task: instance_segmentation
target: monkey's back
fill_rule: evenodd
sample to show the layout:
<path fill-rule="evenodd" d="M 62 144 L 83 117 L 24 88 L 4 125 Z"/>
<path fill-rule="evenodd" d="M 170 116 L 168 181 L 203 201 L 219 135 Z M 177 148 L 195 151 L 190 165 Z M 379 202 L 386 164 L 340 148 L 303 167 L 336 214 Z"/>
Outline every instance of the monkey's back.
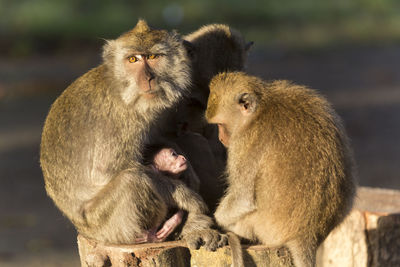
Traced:
<path fill-rule="evenodd" d="M 82 203 L 89 199 L 103 186 L 112 178 L 99 173 L 107 173 L 107 169 L 118 168 L 121 163 L 118 159 L 118 152 L 114 149 L 124 138 L 118 131 L 119 127 L 111 116 L 113 105 L 108 99 L 106 86 L 104 82 L 105 72 L 105 67 L 102 65 L 84 74 L 71 84 L 57 99 L 53 104 L 46 119 L 42 135 L 40 154 L 40 161 L 44 176 L 46 191 L 60 209 L 70 218 L 76 217 L 80 211 Z M 111 135 L 116 138 L 106 138 Z M 100 151 L 107 151 L 106 154 Z"/>
<path fill-rule="evenodd" d="M 350 210 L 355 190 L 353 171 L 353 161 L 346 134 L 340 119 L 327 101 L 312 90 L 283 81 L 278 81 L 265 84 L 266 92 L 259 92 L 262 96 L 262 103 L 256 120 L 259 125 L 253 125 L 254 130 L 248 129 L 250 135 L 258 135 L 248 140 L 260 140 L 252 146 L 253 162 L 258 162 L 253 157 L 259 157 L 257 176 L 256 195 L 257 203 L 262 203 L 260 210 L 267 221 L 286 229 L 276 230 L 287 234 L 286 239 L 298 235 L 311 235 L 320 243 L 335 226 L 340 223 Z"/>

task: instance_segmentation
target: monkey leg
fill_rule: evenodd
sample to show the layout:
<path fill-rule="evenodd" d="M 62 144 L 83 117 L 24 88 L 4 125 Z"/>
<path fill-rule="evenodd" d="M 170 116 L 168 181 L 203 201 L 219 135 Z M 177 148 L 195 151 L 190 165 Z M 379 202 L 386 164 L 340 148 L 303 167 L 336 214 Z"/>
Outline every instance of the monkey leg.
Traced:
<path fill-rule="evenodd" d="M 87 236 L 93 239 L 110 243 L 121 244 L 126 244 L 135 243 L 135 239 L 143 234 L 146 228 L 147 230 L 159 225 L 164 219 L 167 213 L 167 207 L 148 176 L 139 168 L 129 169 L 123 171 L 112 179 L 97 195 L 85 204 L 81 215 L 84 222 L 78 225 L 78 231 Z"/>

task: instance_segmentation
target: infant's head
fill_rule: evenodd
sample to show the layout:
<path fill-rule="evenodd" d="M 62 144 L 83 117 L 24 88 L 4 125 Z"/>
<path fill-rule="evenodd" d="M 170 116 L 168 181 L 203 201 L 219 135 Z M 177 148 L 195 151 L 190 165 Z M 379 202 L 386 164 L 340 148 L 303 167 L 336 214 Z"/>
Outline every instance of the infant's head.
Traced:
<path fill-rule="evenodd" d="M 174 149 L 170 148 L 162 148 L 160 151 L 155 154 L 153 160 L 153 164 L 157 170 L 167 172 L 176 175 L 180 174 L 187 169 L 187 164 L 186 159 L 183 155 L 177 154 L 177 153 Z"/>
<path fill-rule="evenodd" d="M 154 145 L 146 148 L 145 159 L 148 165 L 151 165 L 157 170 L 165 173 L 176 178 L 178 178 L 187 168 L 187 162 L 186 158 L 182 155 L 178 154 L 173 148 L 162 146 L 158 146 Z"/>

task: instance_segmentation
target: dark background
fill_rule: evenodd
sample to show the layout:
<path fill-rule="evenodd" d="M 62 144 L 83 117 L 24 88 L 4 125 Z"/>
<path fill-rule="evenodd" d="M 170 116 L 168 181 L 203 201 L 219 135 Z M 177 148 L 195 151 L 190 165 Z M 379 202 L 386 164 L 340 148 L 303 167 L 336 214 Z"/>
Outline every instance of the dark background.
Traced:
<path fill-rule="evenodd" d="M 267 79 L 289 79 L 316 89 L 328 98 L 342 117 L 353 145 L 359 173 L 359 184 L 369 186 L 400 189 L 400 2 L 396 0 L 292 0 L 258 1 L 254 0 L 194 1 L 139 1 L 117 0 L 112 1 L 54 0 L 0 0 L 0 266 L 79 266 L 79 260 L 76 245 L 76 233 L 72 226 L 61 214 L 46 195 L 39 163 L 39 146 L 41 130 L 45 117 L 52 102 L 72 81 L 100 62 L 101 48 L 106 38 L 114 38 L 133 27 L 139 18 L 144 18 L 152 25 L 159 28 L 176 29 L 184 35 L 208 23 L 226 23 L 241 31 L 247 40 L 255 42 L 248 61 L 247 71 Z"/>

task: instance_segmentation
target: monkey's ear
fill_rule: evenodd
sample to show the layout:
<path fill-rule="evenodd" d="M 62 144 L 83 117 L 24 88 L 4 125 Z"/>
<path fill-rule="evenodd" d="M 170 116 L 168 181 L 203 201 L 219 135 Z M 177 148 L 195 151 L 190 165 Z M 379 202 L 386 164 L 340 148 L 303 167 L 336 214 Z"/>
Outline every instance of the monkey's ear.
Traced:
<path fill-rule="evenodd" d="M 243 115 L 249 115 L 255 111 L 257 107 L 257 99 L 255 95 L 251 93 L 243 93 L 239 95 L 238 99 L 238 103 L 240 107 L 240 110 Z"/>
<path fill-rule="evenodd" d="M 190 42 L 186 40 L 183 40 L 183 44 L 186 50 L 188 55 L 191 60 L 195 60 L 196 56 L 195 46 Z"/>
<path fill-rule="evenodd" d="M 255 42 L 251 41 L 247 43 L 246 43 L 245 47 L 245 51 L 248 52 L 253 45 L 254 43 Z"/>

